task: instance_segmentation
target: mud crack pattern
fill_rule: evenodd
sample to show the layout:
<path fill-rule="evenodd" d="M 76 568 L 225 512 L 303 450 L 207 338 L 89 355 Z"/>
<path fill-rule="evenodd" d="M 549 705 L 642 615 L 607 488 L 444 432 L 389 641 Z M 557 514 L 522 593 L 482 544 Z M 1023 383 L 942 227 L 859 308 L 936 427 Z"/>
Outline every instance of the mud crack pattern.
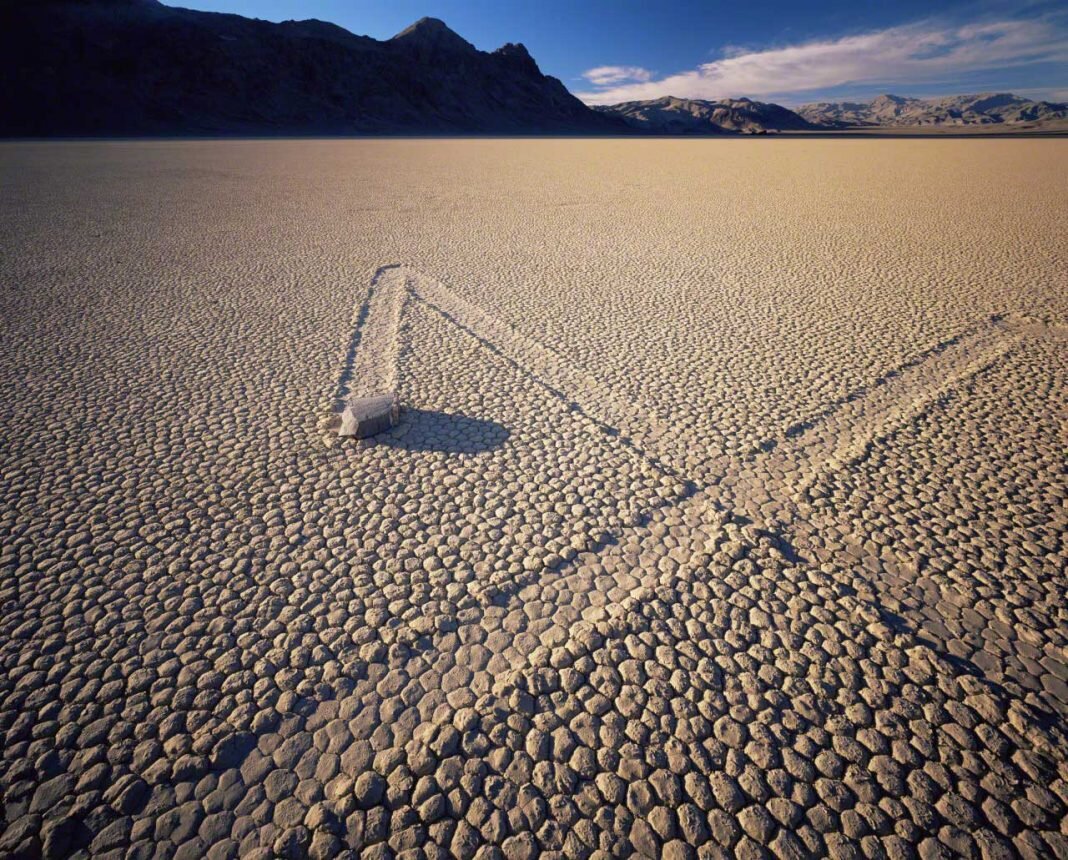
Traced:
<path fill-rule="evenodd" d="M 878 143 L 792 142 L 784 149 L 719 145 L 713 173 L 706 142 L 303 142 L 5 145 L 8 195 L 0 210 L 5 421 L 0 426 L 0 716 L 3 855 L 143 857 L 1066 856 L 1065 428 L 1064 185 L 1053 141 Z M 408 407 L 401 425 L 375 441 L 323 444 L 339 397 L 394 386 Z M 681 157 L 694 181 L 684 189 L 672 181 Z"/>

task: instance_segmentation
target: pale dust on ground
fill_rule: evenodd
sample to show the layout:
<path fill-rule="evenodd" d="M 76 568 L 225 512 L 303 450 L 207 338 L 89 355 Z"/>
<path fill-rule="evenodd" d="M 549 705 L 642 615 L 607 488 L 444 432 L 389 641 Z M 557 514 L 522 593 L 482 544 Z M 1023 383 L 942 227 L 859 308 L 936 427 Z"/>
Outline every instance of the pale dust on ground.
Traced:
<path fill-rule="evenodd" d="M 0 146 L 0 377 L 5 395 L 0 433 L 0 855 L 61 857 L 478 856 L 1068 856 L 1068 605 L 1065 601 L 1068 155 L 1062 140 L 373 140 L 303 141 L 11 143 Z M 401 425 L 380 440 L 336 442 L 328 417 L 346 395 L 396 386 L 406 407 Z"/>

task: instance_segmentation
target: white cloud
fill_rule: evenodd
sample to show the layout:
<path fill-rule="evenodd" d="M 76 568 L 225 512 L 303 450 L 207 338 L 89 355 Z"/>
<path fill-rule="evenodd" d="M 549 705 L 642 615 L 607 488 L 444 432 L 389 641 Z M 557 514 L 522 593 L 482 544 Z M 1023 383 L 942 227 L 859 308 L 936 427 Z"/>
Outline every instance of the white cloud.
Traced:
<path fill-rule="evenodd" d="M 625 83 L 645 82 L 650 80 L 652 73 L 647 69 L 636 66 L 602 66 L 587 70 L 581 75 L 597 87 L 604 87 L 617 85 Z"/>
<path fill-rule="evenodd" d="M 600 67 L 584 74 L 595 89 L 576 94 L 589 104 L 607 104 L 672 95 L 687 98 L 714 98 L 800 93 L 852 84 L 934 84 L 968 72 L 999 69 L 1040 62 L 1062 62 L 1068 54 L 1068 33 L 1052 18 L 1025 21 L 1009 20 L 959 26 L 940 26 L 928 21 L 862 34 L 766 50 L 730 51 L 721 59 L 660 79 L 594 74 L 631 67 Z"/>

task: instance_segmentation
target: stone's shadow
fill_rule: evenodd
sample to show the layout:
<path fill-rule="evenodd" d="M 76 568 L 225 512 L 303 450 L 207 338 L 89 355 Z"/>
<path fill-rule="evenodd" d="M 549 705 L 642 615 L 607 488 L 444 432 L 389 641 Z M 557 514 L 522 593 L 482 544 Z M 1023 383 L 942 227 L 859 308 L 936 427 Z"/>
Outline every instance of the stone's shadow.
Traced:
<path fill-rule="evenodd" d="M 501 448 L 510 436 L 510 430 L 498 422 L 470 417 L 461 413 L 451 413 L 411 408 L 406 408 L 402 411 L 400 423 L 393 431 L 374 438 L 375 442 L 390 447 L 408 451 L 423 452 L 439 452 L 453 454 L 476 454 Z"/>

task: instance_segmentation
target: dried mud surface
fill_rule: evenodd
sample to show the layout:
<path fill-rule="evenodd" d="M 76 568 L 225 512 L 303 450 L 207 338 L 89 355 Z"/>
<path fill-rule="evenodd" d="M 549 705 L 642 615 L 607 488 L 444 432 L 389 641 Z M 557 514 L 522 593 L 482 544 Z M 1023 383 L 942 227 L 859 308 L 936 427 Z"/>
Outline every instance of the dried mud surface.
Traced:
<path fill-rule="evenodd" d="M 1065 445 L 1068 440 L 1068 179 L 1060 140 L 501 141 L 497 140 L 9 143 L 0 146 L 0 378 L 5 392 L 0 447 L 0 856 L 35 857 L 953 857 L 1068 857 L 1068 631 Z M 397 388 L 406 407 L 400 426 L 372 441 L 337 440 L 330 428 L 344 396 Z"/>

